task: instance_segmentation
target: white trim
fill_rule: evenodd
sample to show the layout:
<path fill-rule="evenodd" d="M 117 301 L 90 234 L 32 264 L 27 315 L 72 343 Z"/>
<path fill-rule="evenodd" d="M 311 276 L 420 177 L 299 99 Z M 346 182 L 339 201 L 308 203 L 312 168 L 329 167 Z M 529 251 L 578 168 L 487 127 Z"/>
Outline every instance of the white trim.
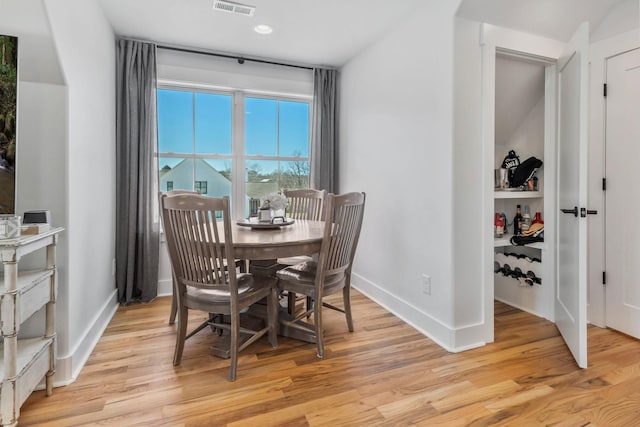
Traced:
<path fill-rule="evenodd" d="M 172 289 L 173 283 L 172 279 L 162 279 L 158 281 L 158 289 L 157 296 L 160 297 L 167 296 L 171 296 L 173 293 Z"/>
<path fill-rule="evenodd" d="M 178 90 L 182 88 L 185 89 L 194 89 L 218 92 L 222 92 L 229 94 L 236 92 L 247 95 L 251 95 L 269 97 L 288 98 L 292 100 L 306 100 L 310 101 L 313 99 L 313 95 L 308 95 L 296 93 L 282 92 L 262 90 L 252 89 L 241 89 L 225 86 L 220 86 L 203 83 L 177 80 L 163 79 L 158 79 L 157 83 L 157 87 L 161 89 L 164 88 Z"/>
<path fill-rule="evenodd" d="M 382 286 L 376 284 L 356 273 L 352 273 L 352 286 L 361 293 L 384 308 L 445 349 L 450 352 L 459 352 L 485 345 L 485 341 L 477 341 L 481 335 L 481 331 L 484 325 L 480 323 L 455 328 L 421 310 L 411 303 L 390 293 Z"/>
<path fill-rule="evenodd" d="M 117 289 L 114 289 L 110 296 L 105 302 L 102 308 L 94 317 L 86 329 L 84 334 L 72 351 L 65 355 L 57 355 L 56 362 L 56 370 L 54 376 L 54 387 L 59 387 L 68 385 L 74 382 L 77 378 L 116 312 L 119 306 L 117 299 Z M 44 389 L 44 381 L 36 388 L 39 390 Z"/>
<path fill-rule="evenodd" d="M 545 154 L 550 146 L 555 146 L 555 119 L 550 119 L 550 114 L 555 115 L 555 77 L 553 61 L 561 56 L 564 48 L 564 43 L 538 36 L 483 23 L 481 27 L 480 42 L 482 49 L 482 109 L 483 131 L 482 147 L 483 151 L 483 186 L 485 206 L 482 212 L 482 224 L 492 224 L 494 211 L 493 173 L 495 129 L 495 59 L 497 53 L 516 55 L 535 60 L 546 66 L 545 73 Z M 492 268 L 494 243 L 492 227 L 486 227 L 483 237 L 483 266 L 482 279 L 484 291 L 484 341 L 494 342 L 494 298 L 495 294 Z M 553 308 L 553 295 L 555 287 L 554 272 L 555 261 L 551 258 L 556 251 L 552 241 L 546 243 L 543 257 L 552 260 L 544 266 L 544 281 L 552 286 L 546 286 L 545 299 Z M 554 226 L 553 216 L 548 216 L 555 204 L 552 187 L 555 183 L 555 176 L 551 176 L 551 168 L 555 163 L 554 159 L 545 158 L 545 199 L 544 203 L 545 219 L 549 217 L 549 225 Z M 554 313 L 551 308 L 548 313 Z"/>

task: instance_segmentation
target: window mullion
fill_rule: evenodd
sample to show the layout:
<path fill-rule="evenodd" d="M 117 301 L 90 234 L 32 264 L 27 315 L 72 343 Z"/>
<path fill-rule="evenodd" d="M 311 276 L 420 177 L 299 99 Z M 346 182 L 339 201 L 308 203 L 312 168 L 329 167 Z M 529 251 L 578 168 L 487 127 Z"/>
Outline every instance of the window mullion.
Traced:
<path fill-rule="evenodd" d="M 193 163 L 192 172 L 193 176 L 192 181 L 192 185 L 193 191 L 196 191 L 195 187 L 196 183 L 196 155 L 195 157 L 196 151 L 196 115 L 197 117 L 196 108 L 196 93 L 192 91 L 192 143 Z"/>
<path fill-rule="evenodd" d="M 245 132 L 244 128 L 245 122 L 245 97 L 241 92 L 237 91 L 233 95 L 234 108 L 232 113 L 233 133 L 232 154 L 233 152 L 233 177 L 232 182 L 234 205 L 234 214 L 235 218 L 241 218 L 245 216 L 245 202 L 246 187 L 245 178 L 246 173 L 245 150 Z"/>

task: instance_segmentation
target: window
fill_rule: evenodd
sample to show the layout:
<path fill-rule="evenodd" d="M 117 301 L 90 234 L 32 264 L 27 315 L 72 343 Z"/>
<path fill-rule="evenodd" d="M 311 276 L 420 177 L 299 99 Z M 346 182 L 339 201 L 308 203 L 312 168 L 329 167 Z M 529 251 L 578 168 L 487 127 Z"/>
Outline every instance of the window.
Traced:
<path fill-rule="evenodd" d="M 158 162 L 160 191 L 179 189 L 195 191 L 214 197 L 231 195 L 234 217 L 248 216 L 250 202 L 270 193 L 286 189 L 309 187 L 310 164 L 309 160 L 310 98 L 261 97 L 251 96 L 239 91 L 212 91 L 170 87 L 162 87 L 157 90 L 158 113 Z"/>
<path fill-rule="evenodd" d="M 266 194 L 284 189 L 301 188 L 309 188 L 309 103 L 305 102 L 251 97 L 245 97 L 245 124 L 244 128 L 245 142 L 246 175 L 245 180 L 246 195 L 251 199 L 258 199 Z"/>
<path fill-rule="evenodd" d="M 207 194 L 207 181 L 195 181 L 194 189 L 200 194 L 205 195 Z"/>

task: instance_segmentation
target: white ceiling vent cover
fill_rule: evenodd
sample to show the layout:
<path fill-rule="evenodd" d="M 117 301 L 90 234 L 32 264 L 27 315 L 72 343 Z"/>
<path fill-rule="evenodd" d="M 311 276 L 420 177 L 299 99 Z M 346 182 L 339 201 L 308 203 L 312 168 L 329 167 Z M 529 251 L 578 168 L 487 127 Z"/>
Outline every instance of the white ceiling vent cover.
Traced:
<path fill-rule="evenodd" d="M 246 5 L 229 1 L 221 0 L 214 0 L 213 5 L 213 10 L 221 11 L 238 14 L 248 16 L 253 16 L 255 11 L 255 6 Z"/>

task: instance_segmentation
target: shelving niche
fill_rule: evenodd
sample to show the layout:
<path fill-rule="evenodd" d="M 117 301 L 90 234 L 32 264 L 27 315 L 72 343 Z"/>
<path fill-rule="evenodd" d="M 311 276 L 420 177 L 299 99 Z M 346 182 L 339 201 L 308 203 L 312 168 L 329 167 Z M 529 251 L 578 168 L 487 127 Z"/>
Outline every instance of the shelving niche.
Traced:
<path fill-rule="evenodd" d="M 549 300 L 553 288 L 552 263 L 548 255 L 548 242 L 553 236 L 546 230 L 545 241 L 522 246 L 511 245 L 510 239 L 513 235 L 513 223 L 518 203 L 522 208 L 524 214 L 524 206 L 528 205 L 532 220 L 536 212 L 541 212 L 543 219 L 547 218 L 545 189 L 550 196 L 553 191 L 545 186 L 545 157 L 553 158 L 547 138 L 546 126 L 547 104 L 545 82 L 545 64 L 537 63 L 504 53 L 499 53 L 496 57 L 496 125 L 494 153 L 494 168 L 500 168 L 503 160 L 510 150 L 514 150 L 522 162 L 532 156 L 543 161 L 543 166 L 537 171 L 538 191 L 529 191 L 493 189 L 494 213 L 505 213 L 508 224 L 505 235 L 499 238 L 494 238 L 494 271 L 497 267 L 496 262 L 501 268 L 506 262 L 512 270 L 517 267 L 525 274 L 529 271 L 542 281 L 531 286 L 523 279 L 506 276 L 501 272 L 494 272 L 494 299 L 542 317 L 551 318 L 553 310 Z M 537 81 L 537 86 L 528 86 L 526 96 L 515 89 L 525 87 L 522 78 L 530 82 Z M 521 255 L 520 259 L 506 254 Z M 530 262 L 526 259 L 535 259 L 539 261 Z"/>

